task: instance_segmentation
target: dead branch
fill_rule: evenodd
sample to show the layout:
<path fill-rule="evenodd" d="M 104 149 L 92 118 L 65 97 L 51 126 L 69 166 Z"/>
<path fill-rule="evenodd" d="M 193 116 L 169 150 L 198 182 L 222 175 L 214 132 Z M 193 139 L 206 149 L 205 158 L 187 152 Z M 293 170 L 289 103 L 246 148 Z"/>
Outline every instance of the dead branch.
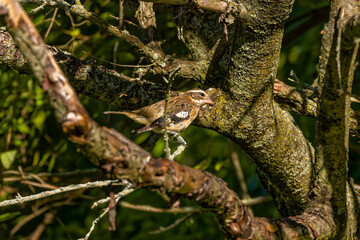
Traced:
<path fill-rule="evenodd" d="M 80 184 L 76 184 L 58 188 L 53 190 L 47 191 L 32 195 L 24 197 L 22 197 L 19 193 L 18 195 L 15 199 L 7 200 L 0 202 L 0 207 L 10 206 L 13 205 L 22 204 L 31 201 L 37 200 L 58 194 L 70 191 L 74 191 L 75 190 L 92 188 L 97 187 L 102 187 L 112 185 L 124 185 L 125 183 L 121 181 L 115 180 L 104 180 L 106 181 L 87 182 L 89 183 Z"/>
<path fill-rule="evenodd" d="M 133 204 L 123 201 L 122 201 L 118 204 L 123 207 L 132 209 L 140 211 L 152 212 L 157 213 L 168 213 L 172 214 L 187 213 L 199 213 L 203 212 L 202 210 L 198 208 L 188 207 L 175 208 L 167 209 L 158 208 L 146 205 L 139 205 Z"/>

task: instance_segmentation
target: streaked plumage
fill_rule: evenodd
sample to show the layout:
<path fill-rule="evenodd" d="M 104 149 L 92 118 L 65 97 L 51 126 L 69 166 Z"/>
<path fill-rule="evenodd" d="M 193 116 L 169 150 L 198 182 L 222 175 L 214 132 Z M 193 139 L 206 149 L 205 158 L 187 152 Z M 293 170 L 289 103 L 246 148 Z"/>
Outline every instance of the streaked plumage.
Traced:
<path fill-rule="evenodd" d="M 194 89 L 185 92 L 182 95 L 170 98 L 168 102 L 167 113 L 167 127 L 168 131 L 179 133 L 188 127 L 195 118 L 197 117 L 200 107 L 206 104 L 214 105 L 214 103 L 208 95 L 202 89 Z M 146 126 L 138 130 L 139 133 L 149 131 L 154 131 L 160 133 L 164 133 L 165 123 L 164 115 L 165 105 L 165 100 L 162 100 L 151 105 L 135 110 L 131 111 L 109 112 L 105 112 L 105 114 L 112 113 L 123 114 L 137 122 Z"/>

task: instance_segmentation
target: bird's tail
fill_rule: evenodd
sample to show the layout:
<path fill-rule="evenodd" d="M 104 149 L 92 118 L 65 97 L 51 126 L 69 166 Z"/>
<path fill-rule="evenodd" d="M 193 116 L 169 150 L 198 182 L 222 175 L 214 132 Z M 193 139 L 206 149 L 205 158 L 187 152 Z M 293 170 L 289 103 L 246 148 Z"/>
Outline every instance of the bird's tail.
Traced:
<path fill-rule="evenodd" d="M 107 111 L 103 113 L 106 114 L 121 114 L 125 115 L 131 119 L 133 119 L 135 122 L 146 125 L 147 124 L 149 123 L 149 120 L 145 117 L 140 114 L 139 114 L 135 111 Z"/>

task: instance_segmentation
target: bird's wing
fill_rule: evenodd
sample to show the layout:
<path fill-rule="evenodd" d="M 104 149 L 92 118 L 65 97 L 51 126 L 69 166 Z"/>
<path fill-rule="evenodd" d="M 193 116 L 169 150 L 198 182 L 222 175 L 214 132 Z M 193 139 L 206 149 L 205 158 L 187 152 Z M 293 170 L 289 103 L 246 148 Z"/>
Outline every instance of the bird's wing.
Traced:
<path fill-rule="evenodd" d="M 134 120 L 135 122 L 146 125 L 149 124 L 158 118 L 162 116 L 162 114 L 164 107 L 164 100 L 157 102 L 149 106 L 144 107 L 139 109 L 128 111 L 107 111 L 103 113 L 108 114 L 122 114 Z"/>
<path fill-rule="evenodd" d="M 182 101 L 178 101 L 170 102 L 169 103 L 167 114 L 167 126 L 170 127 L 180 123 L 190 118 L 190 115 L 193 107 L 190 101 L 186 101 L 186 99 L 182 99 Z M 161 116 L 155 120 L 151 123 L 138 130 L 139 133 L 149 131 L 153 131 L 158 129 L 162 129 L 161 130 L 165 128 L 165 120 L 163 116 Z"/>

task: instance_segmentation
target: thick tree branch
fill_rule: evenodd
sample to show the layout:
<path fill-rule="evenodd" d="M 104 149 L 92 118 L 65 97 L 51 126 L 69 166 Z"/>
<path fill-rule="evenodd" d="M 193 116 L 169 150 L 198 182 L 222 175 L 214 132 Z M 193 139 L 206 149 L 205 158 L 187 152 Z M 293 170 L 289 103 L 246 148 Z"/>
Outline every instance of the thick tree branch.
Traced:
<path fill-rule="evenodd" d="M 26 202 L 38 200 L 43 198 L 47 198 L 54 195 L 71 191 L 73 191 L 81 189 L 87 189 L 91 188 L 108 186 L 113 185 L 113 186 L 122 185 L 126 185 L 126 183 L 124 182 L 120 182 L 116 180 L 104 180 L 106 181 L 87 182 L 89 183 L 71 185 L 63 187 L 58 188 L 53 190 L 43 192 L 36 194 L 23 197 L 22 196 L 18 196 L 14 199 L 2 201 L 0 203 L 0 207 L 2 207 L 20 204 L 26 203 Z"/>
<path fill-rule="evenodd" d="M 224 13 L 232 11 L 243 17 L 248 16 L 248 12 L 246 8 L 241 4 L 237 2 L 230 2 L 218 0 L 196 0 L 195 4 L 197 8 L 205 10 L 216 11 L 214 12 Z M 187 5 L 193 2 L 190 0 L 142 0 L 142 2 L 162 3 L 166 4 L 182 6 L 180 5 Z"/>
<path fill-rule="evenodd" d="M 315 186 L 313 190 L 314 198 L 328 199 L 333 211 L 333 217 L 336 227 L 330 234 L 337 239 L 341 239 L 350 236 L 355 236 L 356 232 L 356 225 L 353 221 L 355 213 L 349 210 L 349 206 L 353 204 L 352 200 L 355 196 L 348 192 L 348 159 L 349 143 L 350 109 L 350 97 L 343 92 L 351 92 L 355 66 L 356 57 L 359 47 L 356 39 L 360 38 L 360 19 L 359 17 L 360 5 L 358 1 L 345 0 L 334 0 L 331 4 L 331 9 L 329 22 L 326 26 L 322 42 L 320 61 L 319 88 L 319 98 L 317 110 L 316 146 L 315 179 Z M 339 93 L 339 89 L 344 91 Z"/>
<path fill-rule="evenodd" d="M 279 80 L 275 80 L 274 87 L 273 91 L 276 102 L 279 103 L 282 108 L 302 115 L 316 118 L 317 114 L 317 106 L 318 92 L 310 89 L 300 89 L 290 86 Z M 353 136 L 360 137 L 360 112 L 350 110 L 350 134 Z"/>
<path fill-rule="evenodd" d="M 273 196 L 280 212 L 285 216 L 290 215 L 301 214 L 307 205 L 312 173 L 311 169 L 315 151 L 294 123 L 293 119 L 287 111 L 283 111 L 276 103 L 272 102 L 273 83 L 276 73 L 283 34 L 283 24 L 291 10 L 293 1 L 274 1 L 270 2 L 252 1 L 252 7 L 257 13 L 256 20 L 248 22 L 234 21 L 232 48 L 226 81 L 222 91 L 213 91 L 213 97 L 217 104 L 200 119 L 199 124 L 215 130 L 229 137 L 243 148 L 255 163 L 259 175 L 264 185 Z"/>
<path fill-rule="evenodd" d="M 307 116 L 316 117 L 316 111 L 317 105 L 316 101 L 319 93 L 309 89 L 300 89 L 290 86 L 279 80 L 275 79 L 273 91 L 274 97 L 281 107 L 285 109 L 296 113 L 302 115 Z"/>
<path fill-rule="evenodd" d="M 138 20 L 139 24 L 142 29 L 145 36 L 145 40 L 147 41 L 148 46 L 156 51 L 161 58 L 165 57 L 165 55 L 161 48 L 160 42 L 158 41 L 157 36 L 157 27 L 156 22 L 155 13 L 153 9 L 153 3 L 149 2 L 150 3 L 139 2 L 139 6 L 137 10 L 135 15 Z"/>

